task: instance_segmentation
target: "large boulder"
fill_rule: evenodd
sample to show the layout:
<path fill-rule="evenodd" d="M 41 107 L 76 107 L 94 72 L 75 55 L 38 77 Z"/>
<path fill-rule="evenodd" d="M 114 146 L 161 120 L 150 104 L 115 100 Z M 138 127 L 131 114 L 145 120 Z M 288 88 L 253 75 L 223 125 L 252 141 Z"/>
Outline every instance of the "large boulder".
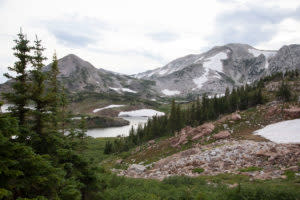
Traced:
<path fill-rule="evenodd" d="M 192 140 L 196 140 L 204 136 L 208 135 L 213 131 L 215 127 L 214 124 L 210 123 L 206 123 L 202 125 L 197 127 L 193 130 L 193 136 Z"/>
<path fill-rule="evenodd" d="M 236 121 L 241 119 L 241 118 L 240 114 L 236 113 L 233 113 L 231 116 L 231 120 Z"/>
<path fill-rule="evenodd" d="M 220 131 L 220 132 L 214 135 L 213 134 L 213 138 L 218 140 L 219 139 L 224 139 L 230 137 L 230 132 L 228 131 Z"/>
<path fill-rule="evenodd" d="M 182 134 L 182 136 L 181 134 L 178 140 L 179 141 L 172 141 L 174 142 L 170 145 L 173 147 L 178 147 L 182 144 L 186 144 L 188 142 L 187 135 L 186 134 Z"/>

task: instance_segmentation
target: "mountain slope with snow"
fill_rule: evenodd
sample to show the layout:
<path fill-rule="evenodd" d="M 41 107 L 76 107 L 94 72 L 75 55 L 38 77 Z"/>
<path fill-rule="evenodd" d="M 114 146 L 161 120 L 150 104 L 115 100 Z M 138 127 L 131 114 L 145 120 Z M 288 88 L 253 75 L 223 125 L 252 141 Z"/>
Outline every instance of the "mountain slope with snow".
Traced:
<path fill-rule="evenodd" d="M 178 91 L 172 94 L 174 96 L 178 95 L 182 96 L 192 94 L 196 94 L 207 93 L 212 95 L 225 93 L 224 92 L 227 87 L 230 88 L 246 84 L 250 84 L 262 77 L 268 74 L 278 71 L 292 70 L 297 68 L 300 69 L 300 61 L 299 57 L 300 53 L 300 45 L 283 46 L 279 51 L 269 50 L 259 50 L 246 44 L 229 44 L 222 46 L 217 46 L 206 52 L 201 54 L 188 55 L 172 61 L 163 67 L 152 70 L 142 73 L 133 76 L 140 79 L 152 80 L 156 82 L 154 89 L 162 95 L 165 96 L 170 96 L 170 93 L 165 94 L 165 91 Z"/>

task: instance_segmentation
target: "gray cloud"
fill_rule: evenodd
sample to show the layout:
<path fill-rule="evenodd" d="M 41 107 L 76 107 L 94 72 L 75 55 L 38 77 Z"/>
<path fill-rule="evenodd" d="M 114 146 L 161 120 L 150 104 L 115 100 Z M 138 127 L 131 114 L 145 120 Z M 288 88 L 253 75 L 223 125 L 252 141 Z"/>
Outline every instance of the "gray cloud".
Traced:
<path fill-rule="evenodd" d="M 176 34 L 171 32 L 157 32 L 155 33 L 151 33 L 146 36 L 148 36 L 153 40 L 160 42 L 168 42 L 173 41 L 179 38 L 180 37 Z"/>
<path fill-rule="evenodd" d="M 59 42 L 64 43 L 66 46 L 77 47 L 75 46 L 84 47 L 93 42 L 95 40 L 87 36 L 85 36 L 78 34 L 74 34 L 69 32 L 58 30 L 53 30 L 54 37 L 55 36 L 58 40 Z"/>
<path fill-rule="evenodd" d="M 143 56 L 143 57 L 158 61 L 159 62 L 166 62 L 166 61 L 163 57 L 158 54 L 156 54 L 150 51 L 144 50 L 135 50 L 131 49 L 127 50 L 110 50 L 94 48 L 89 48 L 89 50 L 96 52 L 102 53 L 105 54 L 115 55 L 126 56 L 133 56 L 131 55 L 138 56 Z"/>
<path fill-rule="evenodd" d="M 56 20 L 42 21 L 43 25 L 55 36 L 57 40 L 67 46 L 74 47 L 84 47 L 90 44 L 95 42 L 101 38 L 101 31 L 109 29 L 109 26 L 105 23 L 96 19 L 90 18 L 79 19 L 75 16 L 76 17 L 69 17 L 63 20 Z"/>
<path fill-rule="evenodd" d="M 248 10 L 239 10 L 228 12 L 223 13 L 219 15 L 216 19 L 215 30 L 216 30 L 214 34 L 207 39 L 216 43 L 223 43 L 240 42 L 255 45 L 261 42 L 269 40 L 278 32 L 276 25 L 286 18 L 300 19 L 300 6 L 295 10 L 281 9 L 277 7 L 271 8 L 273 9 L 254 6 L 248 8 Z M 268 26 L 268 28 L 265 27 Z"/>

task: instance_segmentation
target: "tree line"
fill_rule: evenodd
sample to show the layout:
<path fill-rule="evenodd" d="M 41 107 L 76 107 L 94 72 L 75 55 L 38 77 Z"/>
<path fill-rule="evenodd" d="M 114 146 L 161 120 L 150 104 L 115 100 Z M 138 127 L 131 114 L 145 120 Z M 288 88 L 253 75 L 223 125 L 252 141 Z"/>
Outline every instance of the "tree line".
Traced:
<path fill-rule="evenodd" d="M 274 73 L 259 80 L 252 85 L 247 84 L 233 89 L 230 91 L 228 87 L 223 96 L 207 96 L 207 94 L 203 94 L 202 97 L 193 102 L 186 108 L 182 108 L 180 104 L 176 104 L 174 100 L 172 101 L 170 113 L 169 115 L 161 116 L 155 116 L 148 120 L 144 126 L 139 125 L 135 131 L 132 126 L 128 137 L 119 137 L 112 142 L 108 141 L 105 146 L 104 153 L 108 154 L 111 153 L 116 153 L 126 151 L 135 146 L 140 145 L 147 141 L 161 137 L 174 135 L 175 132 L 179 131 L 186 126 L 197 126 L 211 120 L 216 120 L 221 115 L 231 113 L 240 110 L 244 110 L 257 105 L 265 103 L 267 99 L 262 92 L 266 82 L 270 82 L 272 80 L 281 80 L 281 84 L 276 94 L 277 100 L 290 101 L 295 99 L 287 82 L 287 80 L 292 80 L 299 77 L 298 70 L 293 70 L 291 71 Z"/>
<path fill-rule="evenodd" d="M 83 119 L 78 125 L 70 125 L 70 115 L 66 108 L 68 103 L 64 87 L 59 82 L 57 78 L 59 73 L 57 57 L 54 52 L 51 67 L 46 72 L 44 62 L 46 58 L 43 54 L 45 49 L 42 45 L 41 41 L 36 37 L 33 46 L 21 30 L 15 41 L 14 54 L 17 60 L 12 67 L 9 67 L 10 74 L 6 72 L 5 76 L 11 81 L 12 90 L 3 94 L 4 99 L 12 105 L 9 109 L 9 113 L 0 114 L 0 199 L 69 199 L 99 199 L 101 185 L 96 175 L 97 169 L 92 162 L 87 160 L 79 154 L 85 147 L 85 123 Z M 33 109 L 29 108 L 28 105 L 34 105 Z"/>

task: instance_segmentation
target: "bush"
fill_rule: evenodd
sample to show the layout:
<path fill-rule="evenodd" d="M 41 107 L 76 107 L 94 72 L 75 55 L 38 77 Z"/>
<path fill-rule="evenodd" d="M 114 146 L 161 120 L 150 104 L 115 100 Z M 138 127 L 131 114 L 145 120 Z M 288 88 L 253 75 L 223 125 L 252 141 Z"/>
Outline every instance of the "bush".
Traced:
<path fill-rule="evenodd" d="M 205 171 L 203 168 L 195 168 L 194 170 L 193 168 L 193 173 L 198 173 L 199 174 Z"/>

